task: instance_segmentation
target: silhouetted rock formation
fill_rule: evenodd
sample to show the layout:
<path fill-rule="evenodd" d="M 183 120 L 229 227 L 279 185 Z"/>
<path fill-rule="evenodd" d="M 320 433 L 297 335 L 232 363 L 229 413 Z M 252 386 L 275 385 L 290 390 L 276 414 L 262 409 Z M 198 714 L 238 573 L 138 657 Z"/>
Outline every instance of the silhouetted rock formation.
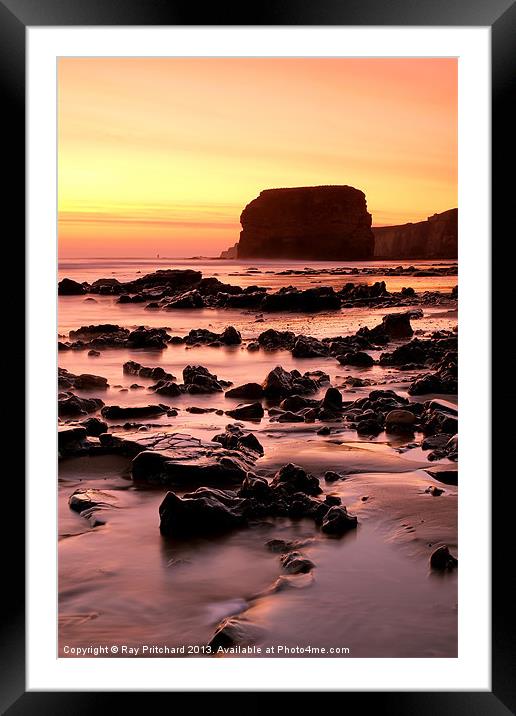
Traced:
<path fill-rule="evenodd" d="M 245 207 L 240 218 L 242 229 L 238 246 L 238 258 L 271 258 L 333 260 L 369 259 L 374 255 L 374 239 L 371 227 L 371 216 L 367 211 L 366 200 L 363 192 L 350 186 L 319 186 L 275 189 L 265 190 Z"/>
<path fill-rule="evenodd" d="M 224 259 L 236 259 L 238 256 L 238 243 L 235 243 L 235 244 L 231 246 L 227 249 L 221 252 L 221 253 L 219 258 Z"/>
<path fill-rule="evenodd" d="M 431 216 L 425 221 L 395 226 L 389 226 L 372 228 L 375 240 L 374 257 L 378 259 L 457 259 L 458 209 L 450 209 L 450 210 Z"/>

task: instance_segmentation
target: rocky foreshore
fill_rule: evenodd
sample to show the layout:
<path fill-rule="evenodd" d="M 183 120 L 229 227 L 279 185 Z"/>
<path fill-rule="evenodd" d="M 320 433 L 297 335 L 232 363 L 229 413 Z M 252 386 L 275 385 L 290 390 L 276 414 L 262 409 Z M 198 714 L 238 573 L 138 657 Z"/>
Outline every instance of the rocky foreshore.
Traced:
<path fill-rule="evenodd" d="M 364 306 L 387 307 L 419 304 L 430 305 L 443 300 L 443 295 L 436 292 L 424 292 L 418 295 L 412 287 L 407 287 L 397 292 L 388 292 L 384 280 L 372 284 L 347 282 L 339 291 L 330 286 L 320 286 L 304 289 L 289 285 L 273 292 L 262 286 L 253 285 L 243 288 L 237 285 L 223 283 L 215 277 L 203 278 L 200 271 L 172 269 L 159 270 L 129 282 L 121 282 L 114 278 L 99 279 L 90 284 L 65 278 L 59 282 L 58 293 L 63 296 L 102 295 L 116 296 L 119 304 L 144 304 L 147 310 L 199 309 L 206 308 L 232 308 L 271 312 L 303 312 L 310 313 L 339 310 L 343 307 Z M 429 275 L 454 275 L 455 268 L 445 267 L 427 271 L 405 270 L 393 269 L 390 275 L 422 276 Z M 125 338 L 133 342 L 138 342 L 138 335 L 129 336 L 127 329 L 120 329 L 126 332 Z M 338 275 L 357 275 L 360 271 L 351 269 Z M 455 288 L 447 298 L 452 303 L 457 298 Z M 87 332 L 85 327 L 76 333 L 78 339 Z M 374 274 L 361 271 L 364 276 Z M 311 269 L 304 269 L 305 276 Z M 293 276 L 301 273 L 290 271 Z M 113 338 L 124 338 L 115 334 Z M 378 270 L 376 275 L 383 275 Z"/>
<path fill-rule="evenodd" d="M 328 568 L 324 545 L 358 544 L 368 521 L 383 525 L 393 543 L 411 545 L 407 555 L 424 556 L 424 569 L 447 577 L 457 569 L 452 511 L 457 489 L 458 413 L 453 401 L 458 391 L 458 334 L 456 328 L 431 320 L 420 329 L 427 307 L 456 311 L 457 292 L 417 292 L 409 286 L 398 292 L 389 292 L 384 281 L 303 288 L 286 286 L 274 291 L 254 285 L 241 288 L 191 270 L 164 270 L 123 283 L 113 278 L 82 284 L 63 278 L 58 293 L 83 301 L 97 295 L 114 297 L 122 317 L 125 304 L 140 304 L 150 310 L 229 308 L 253 312 L 249 330 L 230 317 L 235 324 L 186 322 L 178 333 L 165 326 L 127 325 L 120 319 L 75 327 L 59 337 L 62 364 L 58 372 L 58 445 L 61 465 L 93 465 L 107 459 L 124 461 L 124 480 L 133 495 L 160 495 L 145 529 L 156 534 L 174 569 L 180 569 L 183 551 L 199 540 L 213 548 L 236 535 L 255 534 L 273 563 L 270 580 L 212 620 L 204 641 L 216 653 L 262 642 L 268 631 L 258 618 L 263 600 L 280 599 L 285 590 L 312 590 L 320 571 Z M 96 535 L 123 518 L 125 487 L 111 488 L 108 475 L 99 483 L 82 477 L 63 485 L 70 513 Z M 317 313 L 329 324 L 323 336 L 291 329 L 287 322 L 280 328 L 267 327 L 267 316 Z M 330 315 L 361 306 L 377 318 L 366 325 L 334 336 Z M 417 276 L 417 268 L 392 267 L 393 275 Z M 385 460 L 388 467 L 385 483 L 375 482 Z M 437 275 L 454 276 L 454 266 L 441 266 Z M 238 358 L 246 362 L 247 374 L 235 371 Z M 378 466 L 362 446 L 371 447 L 370 455 L 380 455 Z M 300 275 L 296 269 L 284 269 L 282 275 Z M 126 517 L 141 529 L 134 512 Z"/>

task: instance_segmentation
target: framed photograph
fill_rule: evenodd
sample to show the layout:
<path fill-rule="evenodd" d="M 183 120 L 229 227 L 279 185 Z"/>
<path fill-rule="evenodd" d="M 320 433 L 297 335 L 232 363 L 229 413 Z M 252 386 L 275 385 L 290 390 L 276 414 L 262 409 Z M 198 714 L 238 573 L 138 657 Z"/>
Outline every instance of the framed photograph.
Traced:
<path fill-rule="evenodd" d="M 1 0 L 0 45 L 8 144 L 12 148 L 6 206 L 16 217 L 13 243 L 26 267 L 26 409 L 15 418 L 26 423 L 26 480 L 5 478 L 15 519 L 6 568 L 7 619 L 1 639 L 3 713 L 83 713 L 139 692 L 346 692 L 344 697 L 395 714 L 509 713 L 515 708 L 506 532 L 514 488 L 493 471 L 491 448 L 491 280 L 493 227 L 504 222 L 511 202 L 501 171 L 513 146 L 515 4 L 505 0 L 490 4 L 364 3 L 359 7 L 273 3 L 264 9 L 190 8 L 156 2 L 86 4 Z"/>

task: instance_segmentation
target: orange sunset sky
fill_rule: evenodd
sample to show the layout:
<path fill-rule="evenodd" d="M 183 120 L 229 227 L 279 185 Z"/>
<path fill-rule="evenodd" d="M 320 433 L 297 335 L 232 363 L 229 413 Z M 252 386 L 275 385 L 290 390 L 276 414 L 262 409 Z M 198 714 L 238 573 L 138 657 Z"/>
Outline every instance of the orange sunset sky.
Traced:
<path fill-rule="evenodd" d="M 349 183 L 365 192 L 374 225 L 405 223 L 457 206 L 457 63 L 455 59 L 168 58 L 86 59 L 62 58 L 58 66 L 58 183 L 59 249 L 61 257 L 112 256 L 169 256 L 216 255 L 239 239 L 241 209 L 264 188 Z"/>

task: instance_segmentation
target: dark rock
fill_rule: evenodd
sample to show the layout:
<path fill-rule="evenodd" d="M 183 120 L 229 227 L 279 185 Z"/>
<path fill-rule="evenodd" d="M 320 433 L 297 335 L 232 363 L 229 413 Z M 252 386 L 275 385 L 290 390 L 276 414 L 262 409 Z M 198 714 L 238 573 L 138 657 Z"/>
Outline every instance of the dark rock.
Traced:
<path fill-rule="evenodd" d="M 365 418 L 367 419 L 360 420 L 357 425 L 356 428 L 358 434 L 367 435 L 378 435 L 383 429 L 382 425 L 374 418 Z"/>
<path fill-rule="evenodd" d="M 342 480 L 342 476 L 337 472 L 333 472 L 333 470 L 327 470 L 324 474 L 324 479 L 328 482 L 337 482 L 338 480 Z"/>
<path fill-rule="evenodd" d="M 385 427 L 387 432 L 406 433 L 406 432 L 411 433 L 414 431 L 414 427 L 416 420 L 414 414 L 408 410 L 400 409 L 396 409 L 387 413 L 385 420 Z"/>
<path fill-rule="evenodd" d="M 266 546 L 271 552 L 283 554 L 291 550 L 295 544 L 294 542 L 281 539 L 272 539 L 266 542 Z"/>
<path fill-rule="evenodd" d="M 433 400 L 424 404 L 424 409 L 420 419 L 425 434 L 445 433 L 455 435 L 458 431 L 458 416 L 455 408 L 441 401 Z"/>
<path fill-rule="evenodd" d="M 285 370 L 281 366 L 277 366 L 276 368 L 269 372 L 262 385 L 263 390 L 265 395 L 269 397 L 285 397 L 292 393 L 292 377 L 291 373 Z"/>
<path fill-rule="evenodd" d="M 282 400 L 279 406 L 280 410 L 288 411 L 297 412 L 307 407 L 311 407 L 314 403 L 317 404 L 317 401 L 313 401 L 298 395 L 292 395 Z"/>
<path fill-rule="evenodd" d="M 391 339 L 410 338 L 413 334 L 413 330 L 410 323 L 410 313 L 392 313 L 383 317 L 382 321 L 383 329 Z"/>
<path fill-rule="evenodd" d="M 345 354 L 337 356 L 338 362 L 343 365 L 350 365 L 360 367 L 371 367 L 374 363 L 374 359 L 368 354 L 362 351 L 355 351 L 353 352 L 349 352 Z"/>
<path fill-rule="evenodd" d="M 425 493 L 431 494 L 433 496 L 439 496 L 443 494 L 444 490 L 435 486 L 429 486 L 425 491 Z"/>
<path fill-rule="evenodd" d="M 313 312 L 329 310 L 336 310 L 340 309 L 340 299 L 332 287 L 319 287 L 302 290 L 290 286 L 279 289 L 276 293 L 264 295 L 260 308 L 264 311 L 273 312 L 282 311 L 305 312 Z"/>
<path fill-rule="evenodd" d="M 167 411 L 167 406 L 161 405 L 133 406 L 121 406 L 114 405 L 110 406 L 104 406 L 101 411 L 101 415 L 106 418 L 111 420 L 140 418 L 144 418 L 162 415 Z"/>
<path fill-rule="evenodd" d="M 287 350 L 292 350 L 297 338 L 294 333 L 290 331 L 278 331 L 274 329 L 269 329 L 258 336 L 258 344 L 264 349 L 270 351 L 282 349 Z"/>
<path fill-rule="evenodd" d="M 314 338 L 302 335 L 297 337 L 297 338 L 292 349 L 292 356 L 298 358 L 309 358 L 327 356 L 329 352 L 328 345 Z"/>
<path fill-rule="evenodd" d="M 271 484 L 273 488 L 280 486 L 288 492 L 293 493 L 300 492 L 309 495 L 317 495 L 322 492 L 318 478 L 308 473 L 301 467 L 292 463 L 289 463 L 281 468 L 272 479 Z"/>
<path fill-rule="evenodd" d="M 131 296 L 127 294 L 121 294 L 117 300 L 117 303 L 124 304 L 132 303 L 133 304 L 138 303 L 142 303 L 146 302 L 147 298 L 142 294 L 136 294 Z"/>
<path fill-rule="evenodd" d="M 259 402 L 254 402 L 252 403 L 239 405 L 232 410 L 226 411 L 226 414 L 235 419 L 242 420 L 260 420 L 264 415 L 263 405 Z"/>
<path fill-rule="evenodd" d="M 447 469 L 438 469 L 434 470 L 426 469 L 426 472 L 432 476 L 435 480 L 440 482 L 444 484 L 458 486 L 458 471 L 455 469 L 451 470 Z"/>
<path fill-rule="evenodd" d="M 207 393 L 222 392 L 223 388 L 230 384 L 226 381 L 219 380 L 217 376 L 211 373 L 204 366 L 196 365 L 187 365 L 183 371 L 183 376 L 185 391 L 189 393 Z"/>
<path fill-rule="evenodd" d="M 121 285 L 125 293 L 135 293 L 145 289 L 156 289 L 160 288 L 171 294 L 183 292 L 197 285 L 202 280 L 202 272 L 190 269 L 183 270 L 175 269 L 162 269 Z"/>
<path fill-rule="evenodd" d="M 338 411 L 342 410 L 342 395 L 338 389 L 333 387 L 329 387 L 326 392 L 322 402 L 322 407 L 329 410 Z"/>
<path fill-rule="evenodd" d="M 327 426 L 324 426 L 317 430 L 317 434 L 320 435 L 324 436 L 332 434 L 331 433 L 331 428 Z"/>
<path fill-rule="evenodd" d="M 245 525 L 245 520 L 239 507 L 241 501 L 235 498 L 232 505 L 220 498 L 218 491 L 210 491 L 203 487 L 200 493 L 193 492 L 182 498 L 171 492 L 167 493 L 159 508 L 160 524 L 160 531 L 162 535 L 179 538 L 201 535 L 208 535 L 226 532 Z"/>
<path fill-rule="evenodd" d="M 107 379 L 103 377 L 90 374 L 81 374 L 76 376 L 74 382 L 74 387 L 78 389 L 85 390 L 99 389 L 104 390 L 108 388 Z"/>
<path fill-rule="evenodd" d="M 80 425 L 86 430 L 86 435 L 91 436 L 97 437 L 101 434 L 107 432 L 108 426 L 106 422 L 101 420 L 96 417 L 90 417 L 80 422 Z"/>
<path fill-rule="evenodd" d="M 368 305 L 377 303 L 379 299 L 384 299 L 390 295 L 387 291 L 385 281 L 376 282 L 372 285 L 362 284 L 358 284 L 351 282 L 344 285 L 339 294 L 345 305 Z"/>
<path fill-rule="evenodd" d="M 435 570 L 442 571 L 451 571 L 458 566 L 458 561 L 449 551 L 448 545 L 443 545 L 434 550 L 430 557 L 430 567 Z"/>
<path fill-rule="evenodd" d="M 452 435 L 445 433 L 441 433 L 433 435 L 427 436 L 422 440 L 421 447 L 424 450 L 433 450 L 445 447 L 449 442 Z"/>
<path fill-rule="evenodd" d="M 258 477 L 250 473 L 248 473 L 244 479 L 238 493 L 238 497 L 253 498 L 260 502 L 270 503 L 273 498 L 270 485 L 266 479 L 262 477 Z"/>
<path fill-rule="evenodd" d="M 82 295 L 86 293 L 86 289 L 84 285 L 77 282 L 71 279 L 67 278 L 63 278 L 58 284 L 58 295 L 70 296 L 73 295 Z"/>
<path fill-rule="evenodd" d="M 219 293 L 217 297 L 218 301 L 218 305 L 228 308 L 247 309 L 256 309 L 260 307 L 265 294 L 265 289 L 261 289 L 253 292 L 244 292 L 236 294 L 222 293 L 224 292 Z"/>
<path fill-rule="evenodd" d="M 321 531 L 330 535 L 341 535 L 348 531 L 357 527 L 358 522 L 357 517 L 349 514 L 345 506 L 333 506 L 327 512 L 323 519 L 321 527 Z"/>
<path fill-rule="evenodd" d="M 266 377 L 262 384 L 264 395 L 269 398 L 282 398 L 297 394 L 307 394 L 317 392 L 323 383 L 328 382 L 328 375 L 321 373 L 306 373 L 302 375 L 299 371 L 295 370 L 289 371 L 284 370 L 281 366 L 276 366 Z"/>
<path fill-rule="evenodd" d="M 252 450 L 261 456 L 264 452 L 263 447 L 254 434 L 250 432 L 244 432 L 242 429 L 235 425 L 227 425 L 224 433 L 214 436 L 213 441 L 217 442 L 227 449 L 236 450 Z"/>
<path fill-rule="evenodd" d="M 183 394 L 180 386 L 176 383 L 172 381 L 168 380 L 161 380 L 151 387 L 156 394 L 163 395 L 170 397 L 176 397 Z"/>
<path fill-rule="evenodd" d="M 168 310 L 179 309 L 193 309 L 205 307 L 205 302 L 201 294 L 195 289 L 184 293 L 175 298 L 164 305 L 164 308 Z"/>
<path fill-rule="evenodd" d="M 144 326 L 140 326 L 129 334 L 127 337 L 127 343 L 128 347 L 137 348 L 157 349 L 161 350 L 167 347 L 169 337 L 165 329 L 161 328 L 145 328 Z"/>
<path fill-rule="evenodd" d="M 76 417 L 99 410 L 105 404 L 100 398 L 81 398 L 70 392 L 59 393 L 58 400 L 58 417 Z"/>
<path fill-rule="evenodd" d="M 242 288 L 236 285 L 224 283 L 214 276 L 210 277 L 202 278 L 197 285 L 199 292 L 204 296 L 210 297 L 211 296 L 216 296 L 221 293 L 232 294 L 238 294 L 242 293 Z"/>
<path fill-rule="evenodd" d="M 245 399 L 259 399 L 263 397 L 264 393 L 262 386 L 257 383 L 248 383 L 236 387 L 226 391 L 225 396 L 226 398 Z"/>
<path fill-rule="evenodd" d="M 123 366 L 123 372 L 126 374 L 133 375 L 146 378 L 150 378 L 154 380 L 165 380 L 170 381 L 175 380 L 175 377 L 171 374 L 165 371 L 162 367 L 158 366 L 153 368 L 144 366 L 132 360 L 124 363 Z"/>
<path fill-rule="evenodd" d="M 221 342 L 227 345 L 239 345 L 242 341 L 240 332 L 236 330 L 233 326 L 227 326 L 223 331 L 221 337 Z"/>
<path fill-rule="evenodd" d="M 81 446 L 87 436 L 87 432 L 85 426 L 75 426 L 77 425 L 69 426 L 58 426 L 58 448 L 60 453 L 63 454 L 71 449 L 74 451 Z"/>
<path fill-rule="evenodd" d="M 420 395 L 430 393 L 453 394 L 457 394 L 458 390 L 458 355 L 457 350 L 446 352 L 434 366 L 437 370 L 433 373 L 429 373 L 417 377 L 411 385 L 408 391 L 410 395 Z"/>
<path fill-rule="evenodd" d="M 310 572 L 315 566 L 313 562 L 301 553 L 297 551 L 285 553 L 281 558 L 282 569 L 289 574 L 302 574 Z"/>
<path fill-rule="evenodd" d="M 75 375 L 63 368 L 58 368 L 58 384 L 60 388 L 75 388 L 83 390 L 99 389 L 104 390 L 109 387 L 106 378 L 90 374 Z"/>
<path fill-rule="evenodd" d="M 187 435 L 175 434 L 140 436 L 133 435 L 130 439 L 114 436 L 122 452 L 136 454 L 131 466 L 132 476 L 135 481 L 182 486 L 196 484 L 212 485 L 241 484 L 247 473 L 253 466 L 259 453 L 245 449 L 236 451 L 223 449 L 218 443 L 204 443 Z"/>
<path fill-rule="evenodd" d="M 104 336 L 116 336 L 120 335 L 125 336 L 129 335 L 129 330 L 121 327 L 115 324 L 95 324 L 97 325 L 82 326 L 76 330 L 71 330 L 69 333 L 71 339 L 89 339 L 93 337 Z"/>
<path fill-rule="evenodd" d="M 230 617 L 223 620 L 218 626 L 209 643 L 209 645 L 215 654 L 220 650 L 228 649 L 232 647 L 241 646 L 250 646 L 263 636 L 263 629 L 257 625 L 250 622 L 240 617 Z"/>
<path fill-rule="evenodd" d="M 109 289 L 109 291 L 104 291 L 104 293 L 111 293 L 117 290 L 122 284 L 114 277 L 108 278 L 102 278 L 97 280 L 93 282 L 90 288 L 91 292 L 103 293 L 102 289 Z"/>
<path fill-rule="evenodd" d="M 69 497 L 68 503 L 70 508 L 74 511 L 80 513 L 106 503 L 102 501 L 103 494 L 101 491 L 89 489 L 88 490 L 78 489 Z"/>
<path fill-rule="evenodd" d="M 285 411 L 277 415 L 277 421 L 283 423 L 300 423 L 305 421 L 304 415 L 290 411 Z"/>

